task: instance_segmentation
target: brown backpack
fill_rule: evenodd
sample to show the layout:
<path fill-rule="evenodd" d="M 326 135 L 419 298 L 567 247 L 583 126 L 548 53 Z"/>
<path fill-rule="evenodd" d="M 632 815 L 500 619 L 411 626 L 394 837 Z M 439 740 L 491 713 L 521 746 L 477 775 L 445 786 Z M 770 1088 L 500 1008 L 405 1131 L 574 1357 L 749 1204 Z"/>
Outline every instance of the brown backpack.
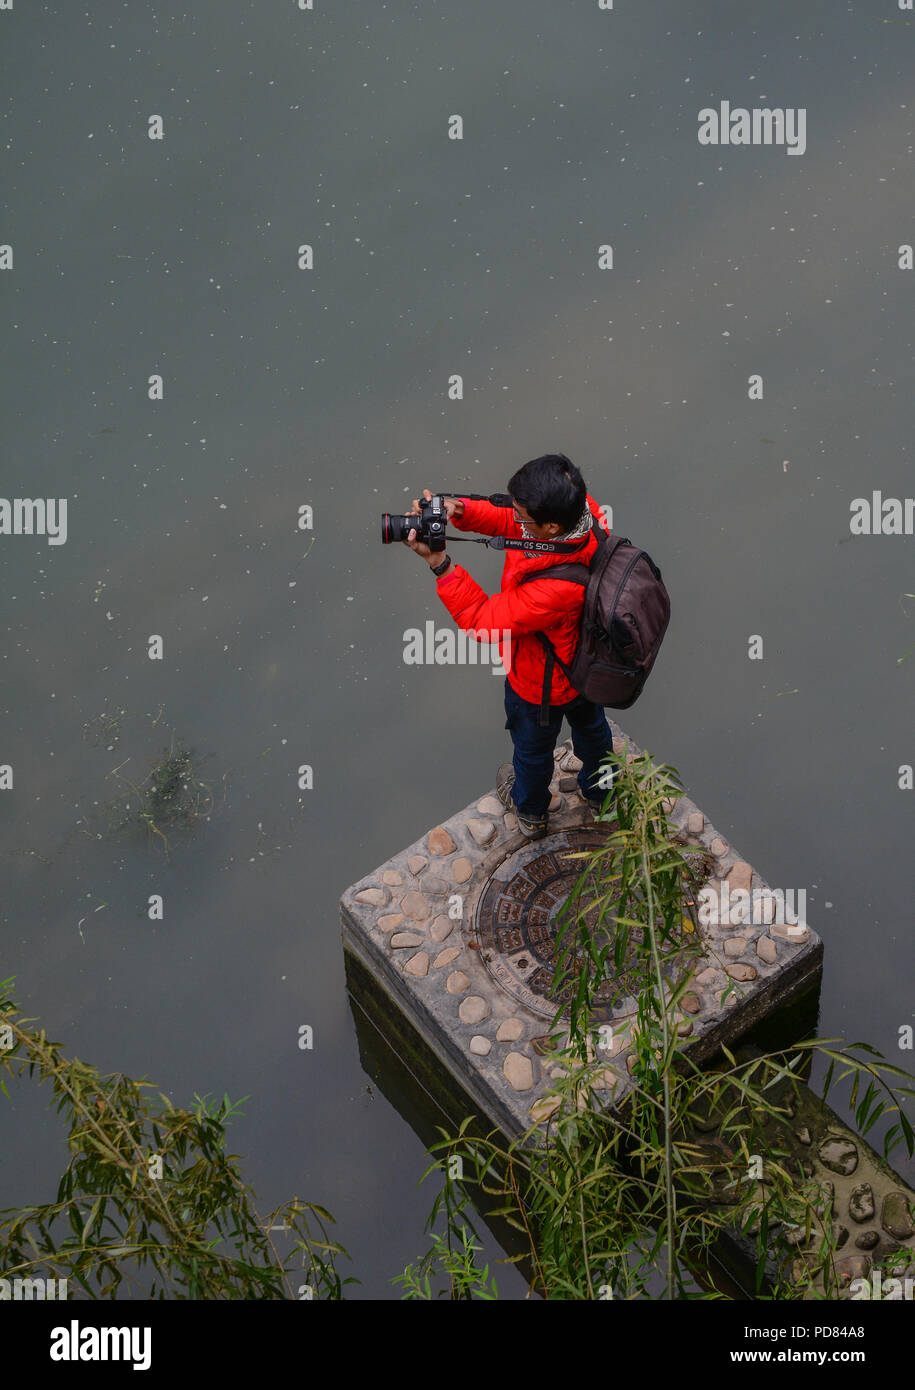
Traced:
<path fill-rule="evenodd" d="M 545 651 L 546 657 L 539 723 L 548 725 L 553 666 L 557 661 L 574 690 L 597 704 L 617 709 L 628 709 L 639 697 L 655 660 L 670 619 L 670 599 L 659 570 L 648 554 L 623 537 L 606 534 L 595 520 L 591 526 L 599 542 L 589 564 L 562 564 L 539 570 L 518 580 L 522 584 L 546 577 L 574 582 L 586 588 L 578 642 L 569 666 L 561 660 L 544 632 L 535 633 Z"/>

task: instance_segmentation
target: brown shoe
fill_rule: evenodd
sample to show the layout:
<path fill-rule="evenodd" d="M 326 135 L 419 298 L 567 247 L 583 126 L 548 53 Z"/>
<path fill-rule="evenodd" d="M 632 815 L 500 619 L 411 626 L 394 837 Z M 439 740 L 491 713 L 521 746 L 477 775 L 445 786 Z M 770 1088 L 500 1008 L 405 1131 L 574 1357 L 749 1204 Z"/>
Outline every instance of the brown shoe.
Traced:
<path fill-rule="evenodd" d="M 500 765 L 497 774 L 496 793 L 500 801 L 516 815 L 519 829 L 526 838 L 533 839 L 543 838 L 547 834 L 548 826 L 548 817 L 532 820 L 522 816 L 518 811 L 511 794 L 515 778 L 514 768 L 510 762 Z"/>

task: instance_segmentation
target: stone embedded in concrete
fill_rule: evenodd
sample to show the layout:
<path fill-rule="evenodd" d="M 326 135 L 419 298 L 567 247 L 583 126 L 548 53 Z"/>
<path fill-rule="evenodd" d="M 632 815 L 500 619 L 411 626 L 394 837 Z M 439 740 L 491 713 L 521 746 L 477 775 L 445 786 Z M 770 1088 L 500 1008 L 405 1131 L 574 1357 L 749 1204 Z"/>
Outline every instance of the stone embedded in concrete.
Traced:
<path fill-rule="evenodd" d="M 521 1019 L 512 1017 L 504 1020 L 500 1023 L 496 1035 L 496 1040 L 500 1042 L 509 1041 L 515 1042 L 523 1035 L 524 1029 L 524 1025 Z"/>
<path fill-rule="evenodd" d="M 433 921 L 429 930 L 430 937 L 436 942 L 440 942 L 446 939 L 451 933 L 455 925 L 455 920 L 443 915 L 439 915 Z"/>
<path fill-rule="evenodd" d="M 739 963 L 730 964 L 725 967 L 727 973 L 734 981 L 747 982 L 754 980 L 757 976 L 757 971 L 752 965 Z"/>
<path fill-rule="evenodd" d="M 445 879 L 437 876 L 427 874 L 422 881 L 422 887 L 423 891 L 426 895 L 439 896 L 447 894 L 451 891 L 450 886 Z"/>
<path fill-rule="evenodd" d="M 801 1144 L 809 1147 L 812 1143 L 812 1137 L 808 1126 L 800 1126 L 795 1130 L 796 1136 Z"/>
<path fill-rule="evenodd" d="M 772 936 L 798 945 L 803 944 L 807 941 L 809 934 L 808 926 L 802 923 L 794 924 L 788 924 L 775 922 L 771 924 L 769 931 Z"/>
<path fill-rule="evenodd" d="M 893 1191 L 884 1197 L 881 1212 L 881 1225 L 886 1233 L 898 1240 L 905 1240 L 915 1235 L 915 1230 L 907 1196 L 903 1191 Z"/>
<path fill-rule="evenodd" d="M 777 950 L 775 942 L 772 938 L 767 935 L 763 935 L 757 940 L 756 947 L 757 956 L 763 961 L 769 964 L 773 964 L 776 960 L 777 956 Z"/>
<path fill-rule="evenodd" d="M 577 757 L 572 751 L 564 755 L 560 760 L 560 766 L 563 771 L 577 773 L 581 771 L 583 765 L 582 760 Z"/>
<path fill-rule="evenodd" d="M 383 872 L 382 877 L 383 883 L 390 886 L 400 886 L 403 882 L 403 877 L 400 871 L 388 869 Z"/>
<path fill-rule="evenodd" d="M 578 787 L 578 780 L 576 776 L 571 775 L 563 776 L 559 779 L 558 787 L 560 792 L 568 793 L 576 791 Z"/>
<path fill-rule="evenodd" d="M 507 1054 L 503 1062 L 502 1070 L 511 1087 L 516 1091 L 522 1092 L 530 1090 L 534 1083 L 534 1072 L 532 1060 L 526 1055 L 513 1051 Z"/>
<path fill-rule="evenodd" d="M 686 823 L 686 829 L 689 834 L 697 836 L 701 834 L 705 825 L 705 818 L 702 812 L 697 811 L 688 815 Z"/>
<path fill-rule="evenodd" d="M 467 882 L 471 877 L 473 873 L 473 866 L 469 858 L 465 857 L 460 857 L 453 861 L 451 868 L 451 875 L 454 882 L 459 883 Z"/>
<path fill-rule="evenodd" d="M 367 888 L 360 891 L 356 896 L 356 901 L 369 905 L 378 907 L 383 905 L 387 902 L 388 896 L 385 890 L 380 888 Z"/>
<path fill-rule="evenodd" d="M 727 853 L 729 847 L 727 842 L 719 836 L 717 836 L 711 840 L 709 848 L 712 855 L 720 859 Z"/>
<path fill-rule="evenodd" d="M 734 936 L 725 940 L 724 945 L 725 954 L 730 958 L 735 959 L 741 956 L 747 948 L 747 939 L 741 936 Z"/>
<path fill-rule="evenodd" d="M 448 976 L 446 982 L 446 989 L 449 994 L 456 994 L 465 991 L 470 987 L 471 982 L 469 977 L 464 971 L 456 971 Z"/>
<path fill-rule="evenodd" d="M 437 970 L 443 968 L 448 965 L 461 954 L 461 947 L 453 947 L 440 952 L 435 958 L 433 962 L 433 968 Z"/>
<path fill-rule="evenodd" d="M 417 855 L 412 855 L 407 858 L 407 866 L 410 872 L 414 877 L 419 875 L 426 866 L 428 861 L 425 857 Z"/>
<path fill-rule="evenodd" d="M 817 1155 L 821 1163 L 831 1171 L 846 1177 L 854 1172 L 858 1163 L 858 1155 L 856 1145 L 842 1136 L 827 1135 L 818 1147 Z"/>
<path fill-rule="evenodd" d="M 517 828 L 517 816 L 512 812 L 506 812 L 503 817 L 504 824 L 507 831 L 512 832 Z"/>
<path fill-rule="evenodd" d="M 378 918 L 377 923 L 378 928 L 384 932 L 391 932 L 405 920 L 402 913 L 395 913 L 393 914 L 385 915 Z"/>
<path fill-rule="evenodd" d="M 695 977 L 695 982 L 705 988 L 709 988 L 718 982 L 723 983 L 724 979 L 723 973 L 715 967 L 711 966 L 699 972 Z"/>
<path fill-rule="evenodd" d="M 426 977 L 429 967 L 429 955 L 424 951 L 420 951 L 406 962 L 404 970 L 411 975 L 418 977 Z"/>
<path fill-rule="evenodd" d="M 495 796 L 486 796 L 479 801 L 476 808 L 481 814 L 492 816 L 498 816 L 502 814 L 504 808 L 501 802 Z"/>
<path fill-rule="evenodd" d="M 853 1221 L 860 1224 L 870 1221 L 874 1218 L 876 1210 L 873 1190 L 870 1184 L 865 1182 L 855 1186 L 850 1194 L 848 1204 L 848 1214 Z"/>
<path fill-rule="evenodd" d="M 414 890 L 406 893 L 401 902 L 401 909 L 406 916 L 415 921 L 425 921 L 431 916 L 431 905 L 428 899 L 424 894 Z"/>
<path fill-rule="evenodd" d="M 549 804 L 549 808 L 550 813 L 554 813 L 560 810 L 564 804 L 564 799 L 561 795 L 555 794 L 551 798 Z"/>
<path fill-rule="evenodd" d="M 420 946 L 424 945 L 424 936 L 413 932 L 397 932 L 392 935 L 390 939 L 390 945 L 394 950 Z"/>
<path fill-rule="evenodd" d="M 548 1096 L 535 1101 L 528 1111 L 533 1121 L 540 1123 L 547 1121 L 560 1108 L 561 1100 L 559 1096 Z"/>
<path fill-rule="evenodd" d="M 698 1014 L 701 1008 L 701 1001 L 698 996 L 692 993 L 685 993 L 681 998 L 679 1002 L 682 1009 L 689 1014 Z"/>
<path fill-rule="evenodd" d="M 457 847 L 455 842 L 447 830 L 440 826 L 429 832 L 428 845 L 430 853 L 436 856 L 445 856 L 454 852 Z"/>
<path fill-rule="evenodd" d="M 880 1243 L 880 1236 L 877 1231 L 872 1230 L 861 1233 L 855 1238 L 855 1245 L 858 1249 L 866 1251 L 874 1249 Z"/>
<path fill-rule="evenodd" d="M 741 891 L 749 893 L 752 879 L 752 867 L 744 861 L 737 861 L 731 867 L 727 875 L 727 880 L 729 888 L 732 893 Z"/>
<path fill-rule="evenodd" d="M 473 1035 L 470 1041 L 469 1048 L 470 1052 L 477 1056 L 487 1056 L 491 1049 L 491 1041 L 483 1035 Z"/>
<path fill-rule="evenodd" d="M 489 843 L 494 839 L 497 832 L 495 824 L 491 821 L 478 818 L 469 818 L 467 824 L 468 830 L 476 843 L 481 846 Z"/>
<path fill-rule="evenodd" d="M 464 1023 L 475 1024 L 483 1021 L 491 1012 L 489 1003 L 481 996 L 471 995 L 462 1000 L 459 1009 L 459 1016 Z"/>

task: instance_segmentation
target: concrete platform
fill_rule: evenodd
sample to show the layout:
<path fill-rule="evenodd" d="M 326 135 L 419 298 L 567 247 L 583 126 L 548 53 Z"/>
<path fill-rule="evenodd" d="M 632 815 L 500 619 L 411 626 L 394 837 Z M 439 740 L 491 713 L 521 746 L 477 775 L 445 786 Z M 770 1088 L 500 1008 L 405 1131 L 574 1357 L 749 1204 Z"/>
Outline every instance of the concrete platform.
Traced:
<path fill-rule="evenodd" d="M 575 794 L 577 762 L 568 743 L 557 747 L 549 836 L 535 843 L 525 839 L 492 791 L 462 810 L 348 888 L 340 898 L 344 946 L 372 976 L 389 1001 L 434 1052 L 479 1111 L 511 1138 L 548 1119 L 551 1109 L 543 1094 L 554 1084 L 548 1036 L 557 1004 L 546 996 L 552 973 L 553 922 L 582 866 L 564 858 L 572 850 L 602 844 L 606 833 Z M 779 921 L 701 926 L 687 963 L 692 979 L 676 1021 L 691 1056 L 700 1062 L 815 985 L 822 967 L 822 941 L 808 926 Z M 671 809 L 670 818 L 688 844 L 705 853 L 714 892 L 727 882 L 732 892 L 770 887 L 685 795 Z M 634 1011 L 624 972 L 603 991 L 602 1015 L 613 1027 L 613 1048 L 605 1053 L 606 1102 L 620 1102 L 629 1088 L 630 1021 Z M 631 757 L 641 751 L 612 720 L 615 747 L 628 740 Z"/>

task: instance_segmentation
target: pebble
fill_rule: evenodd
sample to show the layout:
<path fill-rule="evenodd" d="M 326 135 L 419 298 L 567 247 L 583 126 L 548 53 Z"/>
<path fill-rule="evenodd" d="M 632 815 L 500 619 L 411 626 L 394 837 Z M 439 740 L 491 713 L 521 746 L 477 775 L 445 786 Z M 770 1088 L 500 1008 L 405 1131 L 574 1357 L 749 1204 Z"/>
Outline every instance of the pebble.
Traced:
<path fill-rule="evenodd" d="M 582 760 L 577 757 L 573 752 L 568 752 L 561 760 L 560 765 L 563 771 L 573 773 L 577 773 L 581 771 L 583 765 Z"/>
<path fill-rule="evenodd" d="M 868 1255 L 858 1255 L 856 1256 L 848 1256 L 835 1262 L 835 1270 L 839 1285 L 842 1289 L 848 1287 L 854 1278 L 867 1279 L 872 1266 L 872 1261 Z"/>
<path fill-rule="evenodd" d="M 909 1208 L 907 1196 L 904 1192 L 896 1190 L 886 1195 L 883 1201 L 881 1215 L 881 1224 L 886 1233 L 898 1240 L 905 1240 L 915 1234 L 915 1228 Z"/>
<path fill-rule="evenodd" d="M 710 847 L 711 854 L 717 858 L 722 858 L 727 852 L 729 847 L 727 842 L 722 837 L 717 837 L 712 840 Z"/>
<path fill-rule="evenodd" d="M 719 977 L 719 973 L 716 968 L 710 966 L 703 970 L 695 976 L 696 983 L 703 987 L 711 987 Z"/>
<path fill-rule="evenodd" d="M 451 875 L 454 882 L 459 883 L 467 882 L 473 874 L 473 867 L 470 860 L 465 857 L 460 857 L 453 862 L 451 870 Z"/>
<path fill-rule="evenodd" d="M 431 906 L 426 896 L 418 891 L 412 890 L 405 894 L 401 902 L 402 911 L 408 917 L 416 921 L 425 921 L 431 916 Z"/>
<path fill-rule="evenodd" d="M 515 1091 L 526 1091 L 532 1089 L 534 1081 L 533 1063 L 529 1057 L 517 1052 L 509 1052 L 504 1059 L 502 1068 L 504 1076 Z"/>
<path fill-rule="evenodd" d="M 459 1017 L 464 1023 L 473 1024 L 479 1023 L 490 1015 L 490 1006 L 487 1000 L 480 996 L 471 996 L 466 997 L 461 1003 L 459 1009 Z"/>
<path fill-rule="evenodd" d="M 402 913 L 395 913 L 382 916 L 378 918 L 377 923 L 378 928 L 384 932 L 392 931 L 397 927 L 405 920 Z"/>
<path fill-rule="evenodd" d="M 794 944 L 801 944 L 808 939 L 809 933 L 807 926 L 801 923 L 797 924 L 773 923 L 770 927 L 770 934 L 774 937 L 788 941 Z"/>
<path fill-rule="evenodd" d="M 743 954 L 747 945 L 747 939 L 741 936 L 734 936 L 725 940 L 724 945 L 725 954 L 730 958 L 735 959 Z"/>
<path fill-rule="evenodd" d="M 561 795 L 555 794 L 551 796 L 549 804 L 548 810 L 554 813 L 560 810 L 564 804 L 564 799 Z"/>
<path fill-rule="evenodd" d="M 855 1245 L 858 1249 L 866 1251 L 874 1249 L 879 1243 L 880 1237 L 877 1231 L 871 1230 L 862 1233 L 855 1238 Z"/>
<path fill-rule="evenodd" d="M 428 861 L 423 856 L 413 855 L 407 859 L 407 866 L 412 875 L 418 876 L 425 867 Z"/>
<path fill-rule="evenodd" d="M 387 900 L 387 893 L 382 888 L 368 888 L 361 891 L 355 895 L 355 900 L 359 902 L 374 906 L 383 906 Z"/>
<path fill-rule="evenodd" d="M 865 1182 L 854 1187 L 849 1196 L 848 1213 L 852 1220 L 860 1224 L 873 1220 L 875 1213 L 875 1202 L 873 1190 L 870 1184 Z"/>
<path fill-rule="evenodd" d="M 505 827 L 507 831 L 514 831 L 517 826 L 517 817 L 515 813 L 511 812 L 506 812 L 503 817 Z"/>
<path fill-rule="evenodd" d="M 492 816 L 499 816 L 503 811 L 503 805 L 496 797 L 489 795 L 478 801 L 476 809 L 482 814 Z"/>
<path fill-rule="evenodd" d="M 440 952 L 435 958 L 433 962 L 433 968 L 437 970 L 442 968 L 448 965 L 460 955 L 461 951 L 461 947 L 452 947 Z"/>
<path fill-rule="evenodd" d="M 831 1171 L 843 1176 L 848 1176 L 854 1172 L 858 1164 L 858 1153 L 855 1145 L 849 1140 L 841 1136 L 829 1135 L 822 1141 L 817 1151 L 820 1162 Z"/>
<path fill-rule="evenodd" d="M 578 780 L 573 774 L 560 777 L 558 785 L 561 792 L 568 793 L 574 792 L 578 786 Z"/>
<path fill-rule="evenodd" d="M 391 869 L 386 869 L 382 875 L 382 881 L 386 884 L 392 886 L 400 886 L 403 882 L 403 877 L 399 871 Z"/>
<path fill-rule="evenodd" d="M 812 1143 L 812 1137 L 809 1128 L 805 1126 L 798 1128 L 795 1132 L 800 1143 L 805 1146 L 810 1146 Z"/>
<path fill-rule="evenodd" d="M 693 1026 L 692 1022 L 688 1019 L 683 1019 L 677 1023 L 677 1032 L 679 1036 L 687 1036 L 692 1032 Z"/>
<path fill-rule="evenodd" d="M 529 1108 L 529 1113 L 535 1122 L 540 1123 L 549 1119 L 559 1108 L 561 1101 L 559 1096 L 546 1096 L 537 1101 Z"/>
<path fill-rule="evenodd" d="M 455 994 L 460 993 L 470 987 L 470 980 L 466 973 L 460 971 L 456 971 L 449 975 L 446 981 L 446 989 L 448 993 Z"/>
<path fill-rule="evenodd" d="M 426 977 L 429 967 L 429 956 L 424 950 L 415 955 L 408 961 L 404 967 L 405 972 L 418 977 Z"/>
<path fill-rule="evenodd" d="M 474 1035 L 471 1039 L 469 1045 L 469 1049 L 471 1053 L 477 1056 L 484 1056 L 488 1055 L 491 1049 L 491 1043 L 489 1039 L 483 1035 Z"/>
<path fill-rule="evenodd" d="M 450 854 L 456 849 L 456 845 L 451 835 L 443 827 L 439 826 L 430 831 L 428 837 L 428 844 L 431 855 L 442 856 Z"/>
<path fill-rule="evenodd" d="M 424 939 L 421 935 L 411 932 L 395 932 L 390 939 L 390 945 L 392 949 L 401 949 L 419 946 L 423 945 Z"/>
<path fill-rule="evenodd" d="M 705 825 L 705 819 L 704 814 L 700 811 L 696 811 L 688 816 L 686 823 L 686 828 L 688 833 L 694 835 L 700 835 Z"/>
<path fill-rule="evenodd" d="M 727 877 L 730 892 L 745 891 L 749 893 L 752 879 L 752 867 L 744 861 L 737 861 L 728 872 Z"/>
<path fill-rule="evenodd" d="M 736 963 L 726 966 L 726 973 L 732 978 L 738 981 L 750 981 L 757 978 L 757 972 L 754 966 L 741 963 Z"/>
<path fill-rule="evenodd" d="M 775 963 L 777 956 L 777 950 L 775 942 L 772 938 L 767 935 L 763 935 L 757 940 L 756 950 L 757 956 L 766 963 L 771 964 Z"/>
<path fill-rule="evenodd" d="M 503 1020 L 500 1024 L 496 1034 L 496 1040 L 501 1042 L 510 1041 L 517 1041 L 523 1035 L 524 1029 L 523 1022 L 519 1019 L 514 1017 Z"/>
<path fill-rule="evenodd" d="M 423 881 L 423 891 L 428 894 L 437 895 L 442 895 L 449 892 L 449 885 L 443 878 L 427 875 Z"/>
<path fill-rule="evenodd" d="M 429 930 L 429 934 L 434 941 L 441 942 L 449 936 L 455 925 L 455 921 L 444 915 L 439 915 L 433 921 Z"/>
<path fill-rule="evenodd" d="M 698 996 L 693 993 L 686 993 L 681 998 L 679 1002 L 681 1009 L 690 1014 L 698 1014 L 701 1007 L 701 1002 Z"/>
<path fill-rule="evenodd" d="M 496 828 L 492 821 L 485 820 L 478 818 L 470 818 L 467 822 L 467 827 L 474 841 L 481 846 L 486 845 L 496 836 Z"/>

